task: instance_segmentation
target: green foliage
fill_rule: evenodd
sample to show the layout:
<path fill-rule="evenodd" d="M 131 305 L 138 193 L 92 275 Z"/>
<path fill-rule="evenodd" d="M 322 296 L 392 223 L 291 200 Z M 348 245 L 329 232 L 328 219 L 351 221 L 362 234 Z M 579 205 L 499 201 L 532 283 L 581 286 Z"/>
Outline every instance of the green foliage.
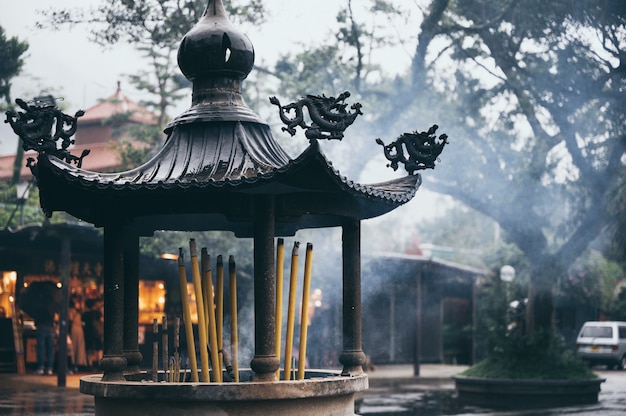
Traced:
<path fill-rule="evenodd" d="M 605 313 L 608 320 L 622 321 L 626 321 L 626 289 L 623 285 L 617 293 L 617 296 L 614 297 L 612 302 L 609 304 L 608 308 Z"/>
<path fill-rule="evenodd" d="M 28 43 L 21 41 L 16 37 L 7 38 L 4 29 L 0 26 L 0 96 L 8 107 L 5 107 L 0 104 L 0 112 L 12 107 L 11 86 L 11 79 L 20 74 L 24 61 L 24 55 L 28 49 Z"/>
<path fill-rule="evenodd" d="M 486 359 L 469 368 L 461 374 L 469 377 L 517 379 L 541 379 L 545 380 L 558 379 L 576 380 L 598 378 L 587 365 L 575 356 L 573 352 L 564 348 L 558 339 L 552 339 L 546 345 L 546 337 L 543 333 L 535 337 L 525 337 L 517 335 L 506 336 L 500 344 L 501 348 L 493 353 Z"/>
<path fill-rule="evenodd" d="M 161 129 L 158 125 L 140 124 L 131 121 L 132 112 L 113 114 L 102 122 L 113 127 L 113 131 L 112 135 L 115 139 L 111 144 L 113 149 L 119 153 L 121 161 L 121 170 L 129 169 L 137 166 L 147 161 L 155 152 L 163 141 L 163 135 Z"/>
<path fill-rule="evenodd" d="M 190 88 L 191 84 L 179 71 L 175 63 L 175 58 L 177 47 L 166 47 L 157 49 L 152 47 L 138 47 L 138 49 L 150 63 L 150 71 L 140 71 L 134 74 L 128 75 L 130 83 L 138 90 L 149 95 L 150 99 L 142 101 L 141 104 L 155 112 L 158 116 L 158 126 L 163 128 L 169 119 L 167 110 L 187 94 L 183 93 L 183 90 Z"/>
<path fill-rule="evenodd" d="M 17 196 L 16 185 L 12 185 L 7 183 L 0 183 L 0 227 L 5 228 L 15 229 L 19 227 L 22 220 L 22 205 Z M 23 221 L 24 225 L 31 224 L 40 224 L 44 222 L 45 216 L 39 205 L 39 189 L 32 183 L 29 189 L 29 195 L 23 206 Z"/>
<path fill-rule="evenodd" d="M 428 220 L 417 225 L 417 230 L 421 241 L 452 248 L 451 257 L 445 259 L 472 266 L 483 266 L 485 262 L 485 256 L 494 251 L 501 241 L 498 235 L 499 231 L 498 225 L 491 219 L 470 208 L 455 204 L 445 212 L 443 216 Z"/>
<path fill-rule="evenodd" d="M 55 8 L 41 11 L 44 17 L 43 21 L 38 22 L 38 27 L 46 27 L 59 28 L 66 25 L 85 24 L 89 25 L 92 38 L 95 42 L 104 45 L 111 45 L 123 41 L 142 46 L 155 47 L 155 50 L 177 44 L 191 27 L 197 23 L 206 7 L 206 1 L 196 0 L 182 2 L 173 0 L 144 0 L 136 1 L 114 0 L 112 1 L 102 1 L 95 7 L 90 9 L 80 8 L 67 9 Z M 262 2 L 258 0 L 236 1 L 226 1 L 225 6 L 232 17 L 239 22 L 249 22 L 258 24 L 263 21 L 265 12 Z"/>
<path fill-rule="evenodd" d="M 574 263 L 570 268 L 568 274 L 561 279 L 559 290 L 563 295 L 574 299 L 582 305 L 590 306 L 602 310 L 609 310 L 614 298 L 614 292 L 617 282 L 624 278 L 624 272 L 620 266 L 616 263 L 608 260 L 600 253 L 596 251 L 590 250 L 578 259 Z"/>
<path fill-rule="evenodd" d="M 155 152 L 163 141 L 163 135 L 158 126 L 148 125 L 130 124 L 115 130 L 114 135 L 120 135 L 124 137 L 112 143 L 113 149 L 119 153 L 121 161 L 121 171 L 138 166 L 146 162 Z M 133 138 L 131 140 L 125 137 Z"/>
<path fill-rule="evenodd" d="M 198 249 L 205 247 L 214 260 L 220 254 L 227 261 L 229 255 L 234 255 L 239 269 L 250 269 L 252 265 L 253 247 L 251 239 L 241 239 L 235 238 L 234 234 L 229 232 L 219 232 L 215 231 L 207 232 L 192 232 L 158 231 L 151 237 L 140 239 L 140 249 L 142 254 L 156 258 L 165 253 L 174 254 L 178 255 L 178 249 L 182 247 L 187 259 L 189 255 L 189 241 L 192 237 L 196 240 Z"/>

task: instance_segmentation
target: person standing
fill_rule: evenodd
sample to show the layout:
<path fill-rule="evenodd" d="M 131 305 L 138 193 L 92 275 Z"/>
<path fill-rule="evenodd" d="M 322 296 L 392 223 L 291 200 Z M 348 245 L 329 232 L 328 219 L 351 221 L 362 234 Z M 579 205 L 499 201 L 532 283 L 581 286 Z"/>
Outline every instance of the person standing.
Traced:
<path fill-rule="evenodd" d="M 82 318 L 84 323 L 84 328 L 85 342 L 88 358 L 88 366 L 93 370 L 97 370 L 99 367 L 99 363 L 102 357 L 103 341 L 103 324 L 102 301 L 99 299 L 88 299 L 86 302 L 86 310 L 83 314 Z"/>
<path fill-rule="evenodd" d="M 56 335 L 55 322 L 55 316 L 54 311 L 49 308 L 46 308 L 45 313 L 41 313 L 35 320 L 37 347 L 37 369 L 34 374 L 43 375 L 43 374 L 50 375 L 54 374 L 53 373 L 55 348 L 55 339 Z"/>
<path fill-rule="evenodd" d="M 68 312 L 68 316 L 70 324 L 70 332 L 71 346 L 72 350 L 70 355 L 72 358 L 73 371 L 76 372 L 79 367 L 88 367 L 83 326 L 81 298 L 75 294 L 71 296 L 70 303 L 70 307 Z"/>

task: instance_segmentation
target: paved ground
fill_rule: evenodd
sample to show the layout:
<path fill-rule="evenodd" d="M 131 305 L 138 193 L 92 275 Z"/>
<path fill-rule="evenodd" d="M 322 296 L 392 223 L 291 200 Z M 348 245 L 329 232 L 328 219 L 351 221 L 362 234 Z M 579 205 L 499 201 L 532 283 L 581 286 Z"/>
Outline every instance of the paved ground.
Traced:
<path fill-rule="evenodd" d="M 370 389 L 365 392 L 360 403 L 359 414 L 363 415 L 394 416 L 485 415 L 510 416 L 553 416 L 560 415 L 595 416 L 626 416 L 626 371 L 605 371 L 601 369 L 595 370 L 599 377 L 607 379 L 602 385 L 598 403 L 593 405 L 537 410 L 496 411 L 475 407 L 465 406 L 457 400 L 451 377 L 467 368 L 460 366 L 421 365 L 420 377 L 412 378 L 412 366 L 392 366 L 379 368 L 369 374 Z"/>
<path fill-rule="evenodd" d="M 547 410 L 495 412 L 485 409 L 461 405 L 456 398 L 452 376 L 466 368 L 462 366 L 432 365 L 422 365 L 420 369 L 420 377 L 414 378 L 412 366 L 380 366 L 369 373 L 370 387 L 359 400 L 361 416 L 393 416 L 486 415 L 509 416 L 545 416 L 578 415 L 609 416 L 626 415 L 626 371 L 597 371 L 600 377 L 608 379 L 603 385 L 598 404 L 573 408 L 563 408 Z M 65 388 L 57 387 L 57 376 L 18 375 L 17 374 L 0 374 L 0 415 L 58 415 L 91 416 L 95 414 L 93 397 L 84 395 L 78 391 L 80 375 L 68 375 Z"/>

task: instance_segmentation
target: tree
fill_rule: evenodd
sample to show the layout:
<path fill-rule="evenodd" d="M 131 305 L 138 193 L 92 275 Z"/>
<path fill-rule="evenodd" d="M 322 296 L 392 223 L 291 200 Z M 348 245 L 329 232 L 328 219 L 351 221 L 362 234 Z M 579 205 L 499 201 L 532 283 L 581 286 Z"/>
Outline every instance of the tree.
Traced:
<path fill-rule="evenodd" d="M 624 152 L 621 142 L 626 134 L 623 110 L 625 102 L 626 74 L 623 70 L 626 48 L 626 17 L 615 1 L 602 4 L 611 10 L 604 10 L 593 2 L 542 2 L 521 0 L 502 2 L 449 2 L 441 20 L 444 34 L 450 43 L 451 57 L 463 65 L 456 72 L 454 89 L 443 90 L 459 104 L 454 108 L 459 117 L 455 120 L 461 127 L 459 149 L 474 162 L 463 183 L 459 182 L 458 173 L 443 169 L 432 181 L 436 187 L 495 219 L 507 233 L 507 238 L 522 250 L 532 265 L 528 329 L 550 331 L 552 309 L 551 296 L 553 285 L 605 227 L 606 196 L 623 166 L 620 160 Z M 491 76 L 492 85 L 485 85 L 477 75 L 482 67 L 482 77 Z M 472 103 L 479 103 L 480 113 L 473 108 Z"/>
<path fill-rule="evenodd" d="M 7 38 L 4 28 L 0 27 L 0 97 L 4 99 L 6 105 L 12 108 L 11 89 L 11 80 L 21 72 L 24 62 L 24 54 L 28 49 L 28 43 L 20 40 L 16 37 Z"/>
<path fill-rule="evenodd" d="M 551 333 L 553 287 L 573 263 L 602 232 L 606 224 L 606 197 L 623 170 L 624 140 L 626 134 L 626 14 L 619 1 L 602 2 L 565 0 L 548 2 L 535 0 L 468 1 L 434 0 L 423 11 L 422 23 L 410 27 L 417 40 L 407 74 L 386 83 L 384 88 L 362 79 L 359 85 L 365 113 L 371 107 L 367 101 L 369 89 L 384 92 L 377 95 L 376 113 L 370 111 L 366 129 L 373 134 L 427 127 L 435 121 L 451 138 L 434 175 L 425 174 L 424 186 L 449 195 L 499 223 L 506 239 L 517 246 L 531 265 L 527 331 Z M 367 48 L 343 36 L 350 51 L 336 51 L 337 56 L 355 55 Z M 373 155 L 360 152 L 356 164 L 369 160 Z M 368 43 L 367 35 L 357 39 Z"/>
<path fill-rule="evenodd" d="M 12 108 L 11 87 L 11 80 L 21 72 L 24 62 L 24 55 L 28 49 L 28 43 L 21 41 L 16 37 L 7 38 L 4 29 L 0 26 L 0 97 L 4 99 L 5 105 L 0 105 L 0 110 L 4 110 Z M 11 185 L 15 185 L 19 180 L 23 155 L 23 150 L 18 142 L 17 152 L 12 176 Z"/>

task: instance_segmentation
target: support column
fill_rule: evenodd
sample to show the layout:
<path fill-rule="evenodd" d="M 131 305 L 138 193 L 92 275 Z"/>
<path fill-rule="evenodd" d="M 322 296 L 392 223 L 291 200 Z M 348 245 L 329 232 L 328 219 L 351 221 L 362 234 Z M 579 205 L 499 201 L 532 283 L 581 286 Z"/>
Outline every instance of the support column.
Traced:
<path fill-rule="evenodd" d="M 416 378 L 420 375 L 421 353 L 421 348 L 422 336 L 421 332 L 422 322 L 422 271 L 420 270 L 416 276 L 416 292 L 415 303 L 416 307 L 415 312 L 414 344 L 413 370 L 413 374 Z"/>
<path fill-rule="evenodd" d="M 67 337 L 69 330 L 69 287 L 71 260 L 71 242 L 69 238 L 65 236 L 61 240 L 60 278 L 62 284 L 61 295 L 61 308 L 59 312 L 59 319 L 60 323 L 59 327 L 58 348 L 57 371 L 57 387 L 66 387 L 67 361 L 68 352 Z"/>
<path fill-rule="evenodd" d="M 254 296 L 255 318 L 255 354 L 250 366 L 255 373 L 254 381 L 277 381 L 276 372 L 279 367 L 279 360 L 276 356 L 275 339 L 275 287 L 274 264 L 274 240 L 275 222 L 274 201 L 273 197 L 264 195 L 256 198 L 254 210 L 255 214 L 254 227 Z"/>
<path fill-rule="evenodd" d="M 124 251 L 123 255 L 124 267 L 124 314 L 123 353 L 127 362 L 127 374 L 139 373 L 139 366 L 143 358 L 138 345 L 138 308 L 139 286 L 139 237 L 133 227 L 129 225 L 126 229 L 124 241 Z"/>
<path fill-rule="evenodd" d="M 343 272 L 343 350 L 338 360 L 344 365 L 342 375 L 346 376 L 359 374 L 363 372 L 362 366 L 365 361 L 365 355 L 362 350 L 361 292 L 360 245 L 360 221 L 349 219 L 344 222 L 342 244 Z"/>
<path fill-rule="evenodd" d="M 101 363 L 104 373 L 102 381 L 123 381 L 127 363 L 123 353 L 124 307 L 124 259 L 123 255 L 124 247 L 124 226 L 119 222 L 111 222 L 105 226 L 104 231 L 104 353 Z"/>

